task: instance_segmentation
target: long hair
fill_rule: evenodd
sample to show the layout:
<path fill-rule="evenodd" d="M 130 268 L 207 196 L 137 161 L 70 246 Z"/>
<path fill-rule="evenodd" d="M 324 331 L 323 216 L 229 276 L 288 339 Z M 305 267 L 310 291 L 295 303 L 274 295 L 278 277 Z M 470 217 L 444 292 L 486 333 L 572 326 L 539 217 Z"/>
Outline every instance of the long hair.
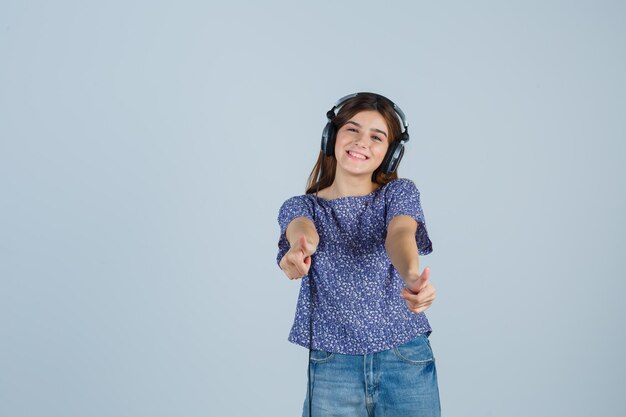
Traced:
<path fill-rule="evenodd" d="M 390 144 L 402 135 L 402 126 L 391 102 L 384 97 L 377 94 L 369 93 L 359 93 L 358 95 L 346 101 L 340 108 L 337 114 L 331 121 L 337 133 L 353 116 L 362 111 L 368 111 L 373 110 L 379 112 L 385 121 L 389 129 L 388 143 Z M 320 150 L 317 161 L 310 174 L 307 183 L 306 190 L 306 194 L 310 194 L 328 187 L 334 182 L 337 162 L 335 156 L 326 156 Z M 399 177 L 397 171 L 390 174 L 385 174 L 379 166 L 372 174 L 372 182 L 376 183 L 382 186 Z"/>

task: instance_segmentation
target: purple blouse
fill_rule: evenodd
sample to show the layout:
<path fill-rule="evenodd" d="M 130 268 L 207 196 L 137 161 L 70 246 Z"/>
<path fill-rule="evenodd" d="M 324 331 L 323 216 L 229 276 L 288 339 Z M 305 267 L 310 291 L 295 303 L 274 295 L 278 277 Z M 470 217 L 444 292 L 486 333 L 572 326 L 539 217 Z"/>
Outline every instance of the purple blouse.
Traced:
<path fill-rule="evenodd" d="M 313 256 L 309 274 L 302 279 L 294 321 L 288 340 L 308 348 L 346 354 L 364 354 L 390 349 L 421 335 L 431 333 L 431 328 L 424 313 L 416 314 L 410 311 L 400 295 L 404 282 L 391 263 L 384 246 L 388 225 L 392 218 L 399 215 L 408 215 L 418 222 L 416 238 L 419 255 L 432 253 L 432 245 L 428 235 L 420 202 L 420 193 L 412 181 L 407 179 L 396 179 L 365 196 L 345 197 L 326 201 L 311 194 L 293 197 L 284 202 L 279 211 L 278 220 L 281 232 L 278 244 L 277 263 L 290 248 L 285 233 L 290 222 L 297 217 L 307 217 L 314 222 L 320 239 L 317 251 Z M 312 315 L 312 346 L 309 346 L 310 334 L 310 311 Z"/>

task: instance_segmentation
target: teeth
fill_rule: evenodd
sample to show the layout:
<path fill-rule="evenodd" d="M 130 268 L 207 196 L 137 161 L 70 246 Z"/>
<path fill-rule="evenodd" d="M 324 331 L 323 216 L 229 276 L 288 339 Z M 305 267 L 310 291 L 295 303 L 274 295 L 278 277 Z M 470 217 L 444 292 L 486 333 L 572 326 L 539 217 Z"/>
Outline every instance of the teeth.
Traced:
<path fill-rule="evenodd" d="M 352 151 L 347 152 L 352 156 L 357 158 L 365 160 L 366 159 L 368 159 L 365 156 L 351 152 Z"/>

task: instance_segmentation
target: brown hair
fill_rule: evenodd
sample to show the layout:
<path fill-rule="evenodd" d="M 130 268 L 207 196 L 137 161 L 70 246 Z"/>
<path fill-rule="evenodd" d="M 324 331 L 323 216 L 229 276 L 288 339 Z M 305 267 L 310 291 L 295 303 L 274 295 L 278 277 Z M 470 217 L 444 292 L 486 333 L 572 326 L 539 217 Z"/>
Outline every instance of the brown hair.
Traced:
<path fill-rule="evenodd" d="M 389 144 L 400 137 L 402 133 L 402 126 L 391 102 L 384 97 L 377 94 L 369 93 L 359 93 L 358 95 L 347 100 L 340 108 L 337 114 L 332 120 L 336 132 L 348 122 L 353 116 L 362 111 L 369 111 L 373 110 L 379 112 L 385 121 L 390 131 L 388 137 Z M 307 194 L 313 193 L 328 187 L 334 182 L 337 161 L 335 156 L 326 156 L 320 151 L 317 161 L 308 178 L 306 189 Z M 372 174 L 372 181 L 380 185 L 386 184 L 394 179 L 398 178 L 397 171 L 390 174 L 385 174 L 379 166 Z"/>

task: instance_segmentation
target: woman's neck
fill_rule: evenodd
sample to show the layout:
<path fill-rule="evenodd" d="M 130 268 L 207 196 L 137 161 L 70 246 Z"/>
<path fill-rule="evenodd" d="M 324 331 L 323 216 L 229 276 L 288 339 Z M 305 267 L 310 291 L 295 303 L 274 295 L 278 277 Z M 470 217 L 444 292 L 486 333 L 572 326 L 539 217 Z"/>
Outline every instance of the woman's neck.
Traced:
<path fill-rule="evenodd" d="M 334 181 L 326 190 L 327 195 L 330 199 L 354 196 L 364 196 L 369 194 L 380 187 L 379 185 L 371 181 L 371 179 L 366 177 L 349 177 L 343 178 L 340 176 L 336 176 Z"/>

